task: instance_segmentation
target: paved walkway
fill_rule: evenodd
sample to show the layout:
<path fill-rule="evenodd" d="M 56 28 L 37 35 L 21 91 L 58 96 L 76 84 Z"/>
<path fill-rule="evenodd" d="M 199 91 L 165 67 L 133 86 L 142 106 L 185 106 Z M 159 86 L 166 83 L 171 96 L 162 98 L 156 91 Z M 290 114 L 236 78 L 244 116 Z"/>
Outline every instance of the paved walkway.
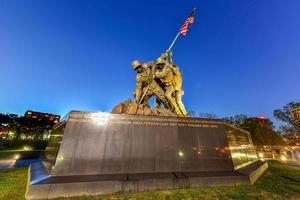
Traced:
<path fill-rule="evenodd" d="M 0 170 L 3 169 L 7 169 L 14 168 L 16 161 L 15 159 L 9 159 L 5 160 L 0 160 Z"/>
<path fill-rule="evenodd" d="M 300 161 L 298 162 L 294 161 L 296 162 L 288 162 L 287 165 L 292 166 L 300 167 Z"/>
<path fill-rule="evenodd" d="M 23 167 L 31 165 L 33 163 L 38 162 L 41 160 L 39 159 L 31 159 L 19 160 L 11 159 L 7 159 L 5 160 L 0 160 L 0 170 L 3 169 L 9 169 L 19 167 Z"/>

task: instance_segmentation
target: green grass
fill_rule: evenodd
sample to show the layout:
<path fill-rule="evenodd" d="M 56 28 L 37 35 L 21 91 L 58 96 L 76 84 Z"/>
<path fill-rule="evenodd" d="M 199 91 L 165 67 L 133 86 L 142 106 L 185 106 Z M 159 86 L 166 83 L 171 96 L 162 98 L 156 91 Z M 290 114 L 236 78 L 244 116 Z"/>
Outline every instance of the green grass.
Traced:
<path fill-rule="evenodd" d="M 0 199 L 3 200 L 19 200 L 24 199 L 25 191 L 26 191 L 27 177 L 27 169 L 29 168 L 18 168 L 16 169 L 0 170 Z"/>
<path fill-rule="evenodd" d="M 246 185 L 231 187 L 214 187 L 194 189 L 170 190 L 148 192 L 130 193 L 98 196 L 94 197 L 82 196 L 84 197 L 64 198 L 58 198 L 55 200 L 63 200 L 67 199 L 78 200 L 142 200 L 180 200 L 184 199 L 189 200 L 225 200 L 230 199 L 234 200 L 271 199 L 293 200 L 300 199 L 300 167 L 296 167 L 288 166 L 276 161 L 270 161 L 268 171 L 253 185 Z M 24 199 L 27 175 L 27 168 L 19 168 L 21 169 L 3 170 L 0 171 L 0 200 L 15 200 Z"/>

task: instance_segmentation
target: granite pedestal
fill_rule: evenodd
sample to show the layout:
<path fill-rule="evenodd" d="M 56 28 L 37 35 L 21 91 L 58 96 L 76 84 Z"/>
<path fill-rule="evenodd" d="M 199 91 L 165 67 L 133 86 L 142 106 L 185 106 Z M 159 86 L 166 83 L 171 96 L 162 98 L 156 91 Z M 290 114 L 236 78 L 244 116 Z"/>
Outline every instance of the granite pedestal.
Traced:
<path fill-rule="evenodd" d="M 223 185 L 251 184 L 255 182 L 268 167 L 266 163 L 258 161 L 251 138 L 249 133 L 224 122 L 223 120 L 180 117 L 146 116 L 102 113 L 70 112 L 65 118 L 51 133 L 51 138 L 44 155 L 44 161 L 31 166 L 29 170 L 29 177 L 26 198 L 31 199 L 53 198 L 63 196 L 94 195 L 121 192 L 132 192 L 141 191 Z"/>

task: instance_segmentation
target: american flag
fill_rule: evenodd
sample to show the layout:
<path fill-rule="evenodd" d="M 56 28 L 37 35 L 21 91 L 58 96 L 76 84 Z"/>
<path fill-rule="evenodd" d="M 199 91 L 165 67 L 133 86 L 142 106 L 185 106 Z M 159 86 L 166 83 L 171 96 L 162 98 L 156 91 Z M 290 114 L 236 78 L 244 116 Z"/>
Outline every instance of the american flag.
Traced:
<path fill-rule="evenodd" d="M 192 12 L 181 27 L 179 32 L 183 35 L 186 35 L 188 30 L 188 27 L 189 25 L 194 23 L 195 11 L 195 7 Z"/>

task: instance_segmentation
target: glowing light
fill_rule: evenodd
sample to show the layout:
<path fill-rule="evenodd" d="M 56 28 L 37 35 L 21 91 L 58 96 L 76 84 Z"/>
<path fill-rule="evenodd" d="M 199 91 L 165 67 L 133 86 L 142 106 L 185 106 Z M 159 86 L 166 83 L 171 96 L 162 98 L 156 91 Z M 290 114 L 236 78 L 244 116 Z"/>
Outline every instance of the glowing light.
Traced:
<path fill-rule="evenodd" d="M 268 119 L 264 116 L 258 116 L 257 118 L 261 120 L 263 120 Z"/>
<path fill-rule="evenodd" d="M 283 161 L 286 161 L 287 160 L 286 156 L 283 155 L 279 158 Z"/>
<path fill-rule="evenodd" d="M 8 135 L 10 136 L 14 136 L 14 132 L 9 131 Z"/>
<path fill-rule="evenodd" d="M 19 153 L 18 155 L 17 153 L 14 157 L 15 160 L 18 160 L 20 157 Z"/>
<path fill-rule="evenodd" d="M 263 153 L 259 153 L 258 156 L 258 158 L 262 161 L 264 161 L 264 154 Z"/>
<path fill-rule="evenodd" d="M 64 159 L 63 155 L 59 155 L 61 156 L 58 156 L 58 160 L 60 161 L 64 160 Z"/>
<path fill-rule="evenodd" d="M 28 151 L 32 150 L 32 147 L 26 146 L 24 146 L 23 149 L 24 151 Z"/>
<path fill-rule="evenodd" d="M 180 157 L 184 157 L 184 153 L 181 151 L 179 151 L 178 154 Z"/>
<path fill-rule="evenodd" d="M 94 123 L 98 125 L 102 125 L 102 126 L 106 124 L 107 124 L 108 121 L 110 116 L 108 113 L 93 113 L 91 116 Z"/>
<path fill-rule="evenodd" d="M 238 153 L 232 153 L 232 158 L 238 158 L 241 159 L 239 158 L 244 157 L 248 156 L 244 153 L 236 152 Z"/>

